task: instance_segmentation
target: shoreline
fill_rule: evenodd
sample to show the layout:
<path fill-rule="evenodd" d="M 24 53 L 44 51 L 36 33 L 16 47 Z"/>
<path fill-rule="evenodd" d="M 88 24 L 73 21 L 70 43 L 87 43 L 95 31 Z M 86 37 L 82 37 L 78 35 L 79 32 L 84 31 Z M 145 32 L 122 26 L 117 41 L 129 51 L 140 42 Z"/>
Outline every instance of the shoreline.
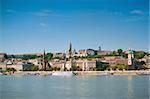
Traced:
<path fill-rule="evenodd" d="M 142 75 L 146 75 L 150 76 L 150 70 L 141 70 L 139 71 L 133 70 L 129 71 L 20 71 L 12 73 L 8 73 L 5 75 L 20 76 L 28 76 L 32 75 L 30 76 L 34 75 L 45 76 L 50 76 L 54 73 L 58 72 L 59 73 L 64 72 L 62 73 L 67 73 L 72 72 L 72 74 L 74 74 L 76 76 L 103 76 L 107 75 L 108 76 L 112 75 L 117 76 L 131 76 Z"/>

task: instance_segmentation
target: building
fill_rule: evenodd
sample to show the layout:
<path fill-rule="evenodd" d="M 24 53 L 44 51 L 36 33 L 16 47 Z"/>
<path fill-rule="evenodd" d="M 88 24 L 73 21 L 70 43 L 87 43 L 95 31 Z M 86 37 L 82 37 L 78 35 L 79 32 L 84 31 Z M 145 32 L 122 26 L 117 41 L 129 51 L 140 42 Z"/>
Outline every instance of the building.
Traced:
<path fill-rule="evenodd" d="M 96 68 L 96 61 L 92 60 L 77 60 L 76 62 L 76 66 L 77 66 L 83 70 L 81 71 L 88 71 L 92 68 Z"/>
<path fill-rule="evenodd" d="M 64 59 L 66 55 L 65 53 L 53 53 L 53 57 L 55 58 L 59 58 Z"/>
<path fill-rule="evenodd" d="M 12 65 L 7 64 L 7 68 L 13 68 L 17 71 L 22 71 L 25 66 L 25 64 L 23 63 L 19 63 L 17 64 L 10 64 Z"/>
<path fill-rule="evenodd" d="M 72 61 L 66 61 L 65 66 L 65 67 L 67 70 L 71 70 L 72 66 Z"/>
<path fill-rule="evenodd" d="M 43 59 L 39 58 L 35 59 L 32 59 L 28 60 L 28 62 L 36 66 L 38 66 L 39 71 L 40 70 L 43 70 Z"/>
<path fill-rule="evenodd" d="M 66 58 L 71 58 L 73 55 L 72 47 L 72 43 L 70 43 L 69 46 L 69 48 L 66 55 Z"/>
<path fill-rule="evenodd" d="M 133 63 L 134 55 L 132 50 L 129 50 L 128 53 L 128 65 L 132 65 Z"/>
<path fill-rule="evenodd" d="M 1 62 L 0 65 L 0 69 L 5 70 L 8 68 L 13 68 L 17 71 L 21 71 L 25 69 L 24 68 L 28 67 L 26 66 L 31 66 L 31 65 L 26 63 L 20 62 L 19 62 L 16 64 L 14 64 L 9 61 L 7 62 Z"/>
<path fill-rule="evenodd" d="M 90 60 L 76 60 L 72 62 L 71 61 L 67 61 L 65 66 L 69 71 L 71 69 L 72 65 L 73 65 L 79 68 L 83 71 L 88 71 L 92 68 L 96 68 L 96 61 Z"/>
<path fill-rule="evenodd" d="M 65 61 L 51 61 L 49 62 L 50 66 L 54 68 L 55 67 L 60 68 L 60 70 L 64 70 L 65 65 Z"/>
<path fill-rule="evenodd" d="M 146 62 L 147 67 L 150 69 L 150 55 L 148 55 Z"/>
<path fill-rule="evenodd" d="M 6 62 L 0 62 L 0 69 L 6 69 L 7 67 L 7 66 Z"/>
<path fill-rule="evenodd" d="M 79 50 L 79 52 L 75 55 L 79 57 L 84 57 L 88 56 L 87 52 L 85 51 L 87 50 Z"/>
<path fill-rule="evenodd" d="M 108 55 L 112 53 L 112 51 L 100 50 L 98 50 L 97 53 L 97 55 Z"/>
<path fill-rule="evenodd" d="M 138 69 L 139 67 L 138 63 L 139 63 L 137 59 L 134 58 L 134 54 L 133 50 L 128 50 L 128 61 L 129 69 Z"/>
<path fill-rule="evenodd" d="M 0 62 L 4 61 L 7 56 L 7 54 L 5 53 L 0 53 Z"/>
<path fill-rule="evenodd" d="M 107 62 L 111 65 L 117 64 L 121 64 L 128 65 L 128 59 L 126 59 L 120 56 L 106 56 L 105 55 L 104 60 Z"/>

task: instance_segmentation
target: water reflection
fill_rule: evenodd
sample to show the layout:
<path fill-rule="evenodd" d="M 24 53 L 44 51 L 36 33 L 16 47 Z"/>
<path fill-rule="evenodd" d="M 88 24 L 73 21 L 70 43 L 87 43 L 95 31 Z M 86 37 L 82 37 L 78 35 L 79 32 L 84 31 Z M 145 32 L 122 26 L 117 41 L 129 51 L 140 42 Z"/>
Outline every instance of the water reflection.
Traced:
<path fill-rule="evenodd" d="M 128 76 L 128 88 L 127 86 L 128 90 L 128 93 L 127 91 L 128 96 L 127 99 L 132 99 L 134 91 L 133 88 L 133 83 L 132 85 L 133 80 L 132 82 L 133 76 Z"/>

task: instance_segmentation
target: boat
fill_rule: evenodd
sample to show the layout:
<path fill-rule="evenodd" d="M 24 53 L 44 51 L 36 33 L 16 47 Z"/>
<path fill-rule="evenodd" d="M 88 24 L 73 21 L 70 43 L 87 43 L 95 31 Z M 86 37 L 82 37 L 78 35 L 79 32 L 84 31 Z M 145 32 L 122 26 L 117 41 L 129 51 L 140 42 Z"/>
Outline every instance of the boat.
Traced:
<path fill-rule="evenodd" d="M 56 71 L 58 72 L 54 72 L 53 71 L 52 76 L 73 76 L 73 75 L 72 71 L 65 72 L 63 71 Z"/>
<path fill-rule="evenodd" d="M 150 72 L 138 72 L 140 73 L 136 73 L 139 75 L 150 75 Z"/>
<path fill-rule="evenodd" d="M 4 74 L 0 72 L 0 75 L 4 75 Z"/>

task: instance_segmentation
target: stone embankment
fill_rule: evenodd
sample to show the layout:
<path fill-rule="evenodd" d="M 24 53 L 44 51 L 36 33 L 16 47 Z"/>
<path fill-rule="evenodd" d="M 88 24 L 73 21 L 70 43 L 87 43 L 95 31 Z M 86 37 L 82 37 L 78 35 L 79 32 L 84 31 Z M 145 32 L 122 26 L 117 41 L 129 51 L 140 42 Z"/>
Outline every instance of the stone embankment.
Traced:
<path fill-rule="evenodd" d="M 147 71 L 73 71 L 73 74 L 79 76 L 96 76 L 111 75 L 150 75 L 150 70 L 145 70 Z M 57 71 L 18 71 L 20 72 L 8 73 L 6 74 L 9 75 L 22 76 L 33 75 L 46 76 L 50 76 L 51 75 L 55 72 Z M 62 71 L 58 71 L 56 72 L 60 72 Z M 66 73 L 69 71 L 65 71 Z"/>

